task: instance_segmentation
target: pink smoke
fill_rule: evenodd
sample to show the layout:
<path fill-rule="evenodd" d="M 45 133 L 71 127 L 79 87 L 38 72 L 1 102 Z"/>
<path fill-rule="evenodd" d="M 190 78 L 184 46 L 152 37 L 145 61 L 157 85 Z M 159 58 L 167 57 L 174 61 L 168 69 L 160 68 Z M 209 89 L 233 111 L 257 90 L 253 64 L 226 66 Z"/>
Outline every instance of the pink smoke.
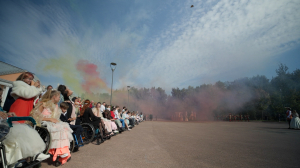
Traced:
<path fill-rule="evenodd" d="M 76 65 L 76 69 L 80 72 L 83 77 L 84 80 L 82 84 L 81 85 L 84 91 L 89 94 L 95 92 L 99 92 L 100 89 L 108 90 L 107 86 L 105 82 L 105 81 L 100 78 L 100 74 L 97 70 L 97 65 L 90 63 L 86 60 L 79 60 Z"/>

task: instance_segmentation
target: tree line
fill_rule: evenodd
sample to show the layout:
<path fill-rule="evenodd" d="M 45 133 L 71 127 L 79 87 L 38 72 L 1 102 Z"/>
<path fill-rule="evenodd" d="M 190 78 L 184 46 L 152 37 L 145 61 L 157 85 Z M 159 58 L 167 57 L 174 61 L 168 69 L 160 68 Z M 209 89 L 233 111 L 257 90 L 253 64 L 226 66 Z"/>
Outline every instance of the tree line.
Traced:
<path fill-rule="evenodd" d="M 189 86 L 186 88 L 172 88 L 171 95 L 166 94 L 165 90 L 160 87 L 142 88 L 131 87 L 128 93 L 127 89 L 115 90 L 113 93 L 113 104 L 125 105 L 132 109 L 138 110 L 150 114 L 169 119 L 174 112 L 196 112 L 198 120 L 211 120 L 215 116 L 225 116 L 229 114 L 236 114 L 249 115 L 251 119 L 262 119 L 266 117 L 270 119 L 278 120 L 279 116 L 283 118 L 285 117 L 285 107 L 290 107 L 293 109 L 300 109 L 300 70 L 298 69 L 292 72 L 288 72 L 288 67 L 281 63 L 276 71 L 276 76 L 270 79 L 263 75 L 259 75 L 248 78 L 249 77 L 242 78 L 229 82 L 223 82 L 219 81 L 214 84 L 204 84 L 195 87 Z M 109 102 L 110 95 L 106 93 L 99 93 L 92 95 L 88 95 L 93 99 Z"/>

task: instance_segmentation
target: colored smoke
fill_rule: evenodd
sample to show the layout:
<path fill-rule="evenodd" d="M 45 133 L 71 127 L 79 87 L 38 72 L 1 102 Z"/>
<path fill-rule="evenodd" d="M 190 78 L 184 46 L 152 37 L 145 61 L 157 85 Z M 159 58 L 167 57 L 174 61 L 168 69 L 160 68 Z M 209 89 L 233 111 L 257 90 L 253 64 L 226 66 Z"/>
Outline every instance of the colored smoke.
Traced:
<path fill-rule="evenodd" d="M 90 63 L 86 60 L 79 60 L 76 65 L 76 68 L 79 72 L 83 78 L 83 83 L 82 81 L 81 86 L 84 92 L 88 94 L 89 94 L 105 90 L 108 90 L 107 86 L 105 82 L 105 81 L 100 78 L 100 74 L 97 70 L 97 65 Z"/>

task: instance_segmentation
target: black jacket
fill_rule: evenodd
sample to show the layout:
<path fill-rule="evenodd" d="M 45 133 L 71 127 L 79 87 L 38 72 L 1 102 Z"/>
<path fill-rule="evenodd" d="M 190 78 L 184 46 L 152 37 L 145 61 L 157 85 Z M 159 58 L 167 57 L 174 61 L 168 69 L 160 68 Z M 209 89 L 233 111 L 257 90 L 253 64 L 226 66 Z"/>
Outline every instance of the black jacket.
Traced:
<path fill-rule="evenodd" d="M 15 101 L 15 99 L 11 96 L 12 88 L 10 88 L 7 94 L 7 95 L 6 99 L 4 103 L 3 110 L 9 112 L 11 106 Z"/>
<path fill-rule="evenodd" d="M 67 114 L 66 116 L 63 114 L 61 114 L 60 119 L 63 123 L 64 122 L 70 123 L 72 121 L 67 120 L 70 118 L 67 118 Z"/>

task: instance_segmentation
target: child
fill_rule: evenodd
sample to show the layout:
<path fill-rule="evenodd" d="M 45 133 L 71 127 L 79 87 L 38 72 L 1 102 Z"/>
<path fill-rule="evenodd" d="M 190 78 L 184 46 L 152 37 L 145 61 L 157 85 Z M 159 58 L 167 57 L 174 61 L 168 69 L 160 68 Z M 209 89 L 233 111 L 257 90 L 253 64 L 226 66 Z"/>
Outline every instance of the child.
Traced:
<path fill-rule="evenodd" d="M 47 126 L 47 129 L 51 135 L 52 139 L 52 141 L 49 152 L 53 157 L 53 161 L 55 161 L 56 166 L 58 166 L 67 162 L 71 156 L 69 149 L 70 143 L 72 140 L 73 142 L 73 137 L 71 133 L 73 132 L 69 125 L 69 124 L 60 121 L 61 111 L 57 104 L 60 100 L 60 92 L 56 90 L 50 91 L 52 90 L 48 90 L 43 96 L 41 100 L 37 106 L 32 110 L 31 115 L 36 121 L 38 126 L 39 125 L 43 125 L 42 124 Z M 57 160 L 58 156 L 60 158 Z"/>
<path fill-rule="evenodd" d="M 79 139 L 81 134 L 82 134 L 83 130 L 82 126 L 80 125 L 71 125 L 70 123 L 72 120 L 72 118 L 67 118 L 67 111 L 69 107 L 69 104 L 65 102 L 63 102 L 60 104 L 60 108 L 62 112 L 62 113 L 60 117 L 60 119 L 62 122 L 66 122 L 69 123 L 70 128 L 73 130 L 75 135 L 77 139 Z"/>

